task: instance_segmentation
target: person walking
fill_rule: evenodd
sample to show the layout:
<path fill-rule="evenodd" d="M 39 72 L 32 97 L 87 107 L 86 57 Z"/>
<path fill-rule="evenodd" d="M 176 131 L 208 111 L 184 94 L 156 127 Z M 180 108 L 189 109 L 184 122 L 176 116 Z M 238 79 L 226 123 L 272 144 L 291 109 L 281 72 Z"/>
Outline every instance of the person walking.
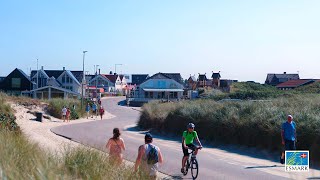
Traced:
<path fill-rule="evenodd" d="M 282 144 L 283 145 L 285 150 L 296 150 L 296 140 L 297 142 L 296 133 L 296 124 L 293 120 L 293 116 L 292 115 L 288 115 L 287 117 L 287 121 L 282 124 L 281 136 Z M 283 151 L 280 160 L 281 163 L 284 164 L 284 153 Z"/>
<path fill-rule="evenodd" d="M 124 141 L 120 136 L 121 134 L 119 128 L 114 128 L 113 131 L 113 137 L 109 139 L 106 145 L 106 148 L 109 152 L 110 157 L 112 162 L 116 164 L 117 165 L 121 165 L 121 164 L 123 160 L 123 156 L 122 151 L 125 151 L 125 145 Z"/>
<path fill-rule="evenodd" d="M 67 108 L 66 117 L 66 121 L 69 122 L 70 122 L 70 119 L 71 111 L 69 107 Z"/>
<path fill-rule="evenodd" d="M 99 111 L 99 113 L 102 121 L 103 116 L 105 112 L 105 111 L 102 105 L 101 104 Z"/>
<path fill-rule="evenodd" d="M 154 179 L 155 180 L 157 177 L 158 167 L 158 163 L 163 163 L 163 157 L 160 148 L 153 144 L 153 138 L 151 134 L 149 133 L 148 132 L 145 136 L 145 144 L 141 145 L 138 149 L 138 155 L 136 159 L 135 166 L 135 171 L 138 171 L 139 166 L 140 167 L 142 171 L 148 175 L 150 179 Z"/>
<path fill-rule="evenodd" d="M 92 106 L 92 119 L 94 115 L 95 115 L 97 119 L 97 106 L 95 102 L 94 102 Z"/>
<path fill-rule="evenodd" d="M 87 115 L 87 120 L 90 115 L 90 110 L 91 108 L 89 103 L 87 103 L 86 110 L 85 108 Z"/>
<path fill-rule="evenodd" d="M 62 111 L 61 109 L 62 113 L 63 122 L 65 122 L 66 118 L 66 116 L 67 110 L 65 106 L 63 106 Z"/>

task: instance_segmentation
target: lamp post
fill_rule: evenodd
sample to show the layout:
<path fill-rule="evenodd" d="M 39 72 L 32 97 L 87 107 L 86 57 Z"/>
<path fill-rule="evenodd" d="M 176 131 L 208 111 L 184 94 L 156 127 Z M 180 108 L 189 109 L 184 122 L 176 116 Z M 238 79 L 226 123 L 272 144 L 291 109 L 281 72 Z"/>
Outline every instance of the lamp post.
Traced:
<path fill-rule="evenodd" d="M 84 65 L 85 59 L 85 53 L 88 51 L 83 51 L 83 76 L 82 81 L 81 85 L 82 83 L 81 90 L 81 110 L 83 107 L 83 103 L 84 89 L 83 91 L 85 80 L 85 71 L 84 67 L 85 63 Z"/>
<path fill-rule="evenodd" d="M 98 86 L 98 73 L 97 72 L 99 65 L 96 65 L 96 73 L 95 71 L 96 78 L 95 82 L 96 90 L 96 100 L 98 96 L 97 84 Z"/>

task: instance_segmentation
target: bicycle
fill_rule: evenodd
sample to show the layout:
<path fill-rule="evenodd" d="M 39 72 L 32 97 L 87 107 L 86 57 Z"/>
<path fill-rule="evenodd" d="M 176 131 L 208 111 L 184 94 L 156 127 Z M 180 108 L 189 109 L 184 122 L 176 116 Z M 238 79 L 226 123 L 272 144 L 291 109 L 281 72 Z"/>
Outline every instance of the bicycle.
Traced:
<path fill-rule="evenodd" d="M 199 167 L 198 162 L 196 158 L 196 155 L 194 154 L 196 149 L 202 149 L 199 147 L 195 147 L 197 148 L 189 148 L 187 149 L 192 151 L 189 154 L 189 156 L 185 166 L 185 170 L 183 174 L 183 175 L 187 175 L 188 173 L 189 167 L 191 170 L 191 174 L 194 180 L 195 179 L 198 177 L 199 169 Z"/>

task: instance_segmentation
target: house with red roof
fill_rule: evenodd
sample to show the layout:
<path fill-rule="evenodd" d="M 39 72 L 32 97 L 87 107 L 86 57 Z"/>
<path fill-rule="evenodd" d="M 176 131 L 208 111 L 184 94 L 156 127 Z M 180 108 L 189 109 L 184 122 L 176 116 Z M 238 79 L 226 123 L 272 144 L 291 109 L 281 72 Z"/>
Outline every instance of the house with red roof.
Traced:
<path fill-rule="evenodd" d="M 313 83 L 319 80 L 311 79 L 294 79 L 296 80 L 291 80 L 278 84 L 276 87 L 281 90 L 289 90 L 294 89 L 298 87 L 308 85 Z"/>

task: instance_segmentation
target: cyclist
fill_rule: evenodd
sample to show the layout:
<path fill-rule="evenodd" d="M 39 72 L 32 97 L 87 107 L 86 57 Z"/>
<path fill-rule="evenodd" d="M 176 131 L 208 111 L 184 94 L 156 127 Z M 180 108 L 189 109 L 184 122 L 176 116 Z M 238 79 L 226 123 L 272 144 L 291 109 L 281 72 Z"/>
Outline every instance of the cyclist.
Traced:
<path fill-rule="evenodd" d="M 185 171 L 185 165 L 189 155 L 188 150 L 188 148 L 195 149 L 195 156 L 198 152 L 198 149 L 196 148 L 197 146 L 193 143 L 195 138 L 199 146 L 199 149 L 202 149 L 202 147 L 201 143 L 199 139 L 196 131 L 194 131 L 195 126 L 193 123 L 189 123 L 187 126 L 187 130 L 183 132 L 182 139 L 182 148 L 184 156 L 183 156 L 182 160 L 182 164 L 181 173 L 184 173 Z"/>

